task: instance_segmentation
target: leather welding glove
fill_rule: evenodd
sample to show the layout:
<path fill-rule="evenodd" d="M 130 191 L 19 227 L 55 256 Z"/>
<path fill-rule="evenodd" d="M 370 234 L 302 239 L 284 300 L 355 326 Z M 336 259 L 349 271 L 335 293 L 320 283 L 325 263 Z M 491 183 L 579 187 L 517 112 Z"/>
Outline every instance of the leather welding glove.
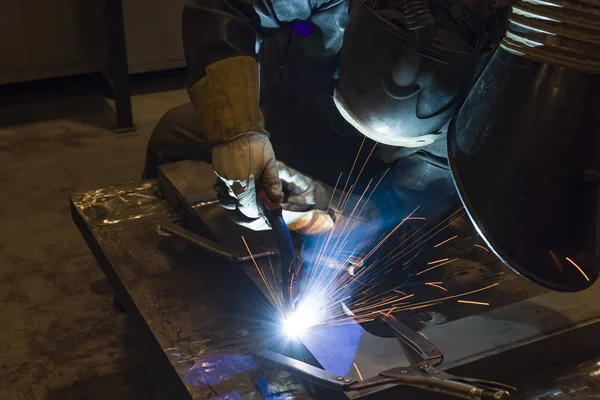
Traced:
<path fill-rule="evenodd" d="M 212 158 L 214 171 L 227 188 L 228 196 L 236 200 L 235 208 L 247 218 L 255 219 L 259 216 L 256 201 L 256 187 L 259 183 L 273 202 L 282 202 L 281 185 L 277 173 L 275 156 L 265 126 L 263 114 L 259 106 L 259 71 L 257 62 L 254 57 L 244 56 L 237 56 L 218 61 L 205 67 L 205 76 L 193 85 L 189 90 L 190 98 L 195 109 L 203 132 L 212 148 Z M 229 208 L 234 207 L 223 203 Z"/>
<path fill-rule="evenodd" d="M 256 186 L 261 185 L 270 199 L 280 204 L 283 200 L 282 185 L 278 175 L 277 163 L 272 146 L 267 135 L 262 133 L 250 133 L 250 134 L 214 147 L 212 153 L 212 161 L 214 170 L 219 179 L 226 186 L 227 196 L 231 199 L 235 199 L 235 205 L 226 199 L 221 202 L 226 209 L 236 209 L 247 218 L 254 219 L 259 218 L 259 211 L 256 196 Z"/>
<path fill-rule="evenodd" d="M 282 203 L 284 221 L 290 230 L 305 235 L 318 235 L 333 229 L 335 225 L 335 213 L 328 211 L 329 201 L 331 197 L 331 192 L 325 185 L 298 171 L 280 162 L 276 162 L 276 170 L 281 183 L 281 193 L 285 199 Z M 242 226 L 255 231 L 269 230 L 270 228 L 265 218 L 261 216 L 254 218 L 241 211 L 240 197 L 233 195 L 226 182 L 219 178 L 215 187 L 222 206 L 231 211 L 230 215 L 233 221 Z M 245 207 L 250 203 L 257 207 L 256 194 L 251 197 L 244 197 Z"/>

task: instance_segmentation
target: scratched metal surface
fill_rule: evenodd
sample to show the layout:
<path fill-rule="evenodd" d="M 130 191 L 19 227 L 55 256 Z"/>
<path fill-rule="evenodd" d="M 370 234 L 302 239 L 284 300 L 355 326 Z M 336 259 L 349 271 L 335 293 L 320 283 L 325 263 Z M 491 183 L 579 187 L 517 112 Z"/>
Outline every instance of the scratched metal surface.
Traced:
<path fill-rule="evenodd" d="M 310 398 L 296 380 L 285 374 L 257 367 L 249 355 L 261 349 L 283 350 L 284 343 L 273 332 L 269 313 L 271 309 L 260 292 L 253 288 L 238 267 L 218 262 L 172 238 L 162 236 L 157 232 L 156 225 L 173 219 L 165 201 L 157 196 L 158 187 L 155 181 L 120 185 L 72 197 L 74 209 L 107 260 L 108 267 L 125 287 L 127 295 L 186 388 L 192 399 L 249 399 L 276 398 L 305 399 Z M 473 254 L 478 238 L 474 236 L 444 247 L 443 252 L 424 254 L 423 263 L 435 256 L 452 256 L 467 253 L 469 258 L 432 271 L 425 279 L 410 277 L 408 285 L 418 296 L 430 299 L 442 291 L 425 285 L 425 281 L 444 280 L 446 289 L 459 292 L 499 282 L 499 286 L 488 291 L 485 298 L 472 299 L 491 303 L 488 307 L 458 305 L 453 302 L 443 303 L 429 309 L 402 313 L 396 315 L 416 329 L 430 328 L 505 306 L 537 295 L 543 292 L 514 275 L 484 251 Z M 239 244 L 239 233 L 232 225 L 228 241 Z M 220 223 L 220 235 L 227 235 L 228 227 Z M 258 234 L 252 247 L 263 246 Z M 406 279 L 415 272 L 408 269 L 401 278 Z M 211 211 L 219 215 L 218 207 Z"/>
<path fill-rule="evenodd" d="M 275 338 L 265 334 L 269 329 L 264 324 L 265 318 L 259 318 L 264 302 L 260 294 L 249 289 L 250 285 L 233 270 L 239 267 L 220 264 L 203 257 L 177 240 L 159 235 L 156 228 L 158 224 L 172 219 L 164 202 L 156 197 L 156 182 L 140 185 L 120 185 L 99 191 L 74 196 L 72 200 L 76 213 L 80 215 L 93 238 L 100 246 L 109 266 L 126 289 L 128 295 L 155 339 L 193 399 L 308 399 L 297 382 L 287 374 L 274 371 L 264 371 L 255 364 L 250 354 L 265 348 L 278 350 L 280 345 Z"/>
<path fill-rule="evenodd" d="M 600 354 L 591 355 L 585 360 L 556 367 L 530 376 L 524 377 L 516 383 L 519 387 L 521 391 L 515 396 L 516 400 L 588 400 L 600 398 Z"/>

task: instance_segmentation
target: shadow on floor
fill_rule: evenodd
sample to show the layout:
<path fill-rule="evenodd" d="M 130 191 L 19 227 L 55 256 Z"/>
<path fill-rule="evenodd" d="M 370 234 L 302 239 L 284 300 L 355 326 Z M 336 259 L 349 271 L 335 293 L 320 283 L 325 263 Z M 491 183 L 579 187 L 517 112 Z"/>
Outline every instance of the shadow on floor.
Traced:
<path fill-rule="evenodd" d="M 101 74 L 89 74 L 84 75 L 0 86 L 0 128 L 29 124 L 58 119 L 67 119 L 87 125 L 108 129 L 114 126 L 114 112 L 107 100 L 111 95 L 111 88 Z M 132 94 L 137 95 L 167 91 L 185 87 L 185 69 L 170 70 L 136 75 L 131 76 Z"/>
<path fill-rule="evenodd" d="M 0 88 L 0 127 L 8 127 L 59 119 L 68 119 L 88 125 L 104 128 L 110 128 L 114 118 L 112 109 L 106 101 L 105 96 L 109 88 L 99 73 L 72 77 L 5 85 Z"/>
<path fill-rule="evenodd" d="M 131 75 L 132 93 L 134 95 L 138 95 L 182 89 L 186 87 L 185 83 L 187 70 L 186 68 L 179 68 L 170 70 Z"/>

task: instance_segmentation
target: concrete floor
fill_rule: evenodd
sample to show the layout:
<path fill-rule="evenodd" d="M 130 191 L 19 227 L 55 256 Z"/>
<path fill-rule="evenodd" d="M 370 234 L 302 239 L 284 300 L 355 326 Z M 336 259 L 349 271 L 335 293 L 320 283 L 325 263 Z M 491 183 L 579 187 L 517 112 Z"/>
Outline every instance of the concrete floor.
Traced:
<path fill-rule="evenodd" d="M 0 274 L 0 399 L 113 399 L 162 398 L 160 380 L 151 379 L 151 368 L 135 349 L 136 341 L 125 315 L 113 310 L 111 290 L 96 262 L 71 219 L 68 199 L 71 194 L 120 182 L 139 179 L 142 169 L 146 143 L 155 124 L 164 112 L 188 100 L 184 89 L 134 96 L 133 107 L 137 132 L 117 136 L 110 129 L 112 118 L 109 102 L 98 92 L 87 96 L 85 88 L 64 91 L 61 87 L 44 90 L 41 95 L 24 94 L 30 86 L 12 88 L 9 93 L 1 93 L 0 118 Z"/>

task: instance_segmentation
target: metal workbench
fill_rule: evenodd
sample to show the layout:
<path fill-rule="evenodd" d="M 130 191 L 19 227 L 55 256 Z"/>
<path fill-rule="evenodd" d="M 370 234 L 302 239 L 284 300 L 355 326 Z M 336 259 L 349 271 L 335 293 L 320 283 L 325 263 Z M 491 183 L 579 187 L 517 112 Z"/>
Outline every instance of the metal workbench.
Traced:
<path fill-rule="evenodd" d="M 373 336 L 357 325 L 318 328 L 327 340 L 318 342 L 286 343 L 274 333 L 270 304 L 251 276 L 252 265 L 228 264 L 218 261 L 174 238 L 165 236 L 158 231 L 157 226 L 174 220 L 166 200 L 160 196 L 156 180 L 141 182 L 124 184 L 76 195 L 71 198 L 73 217 L 113 288 L 118 301 L 150 338 L 152 350 L 171 373 L 169 378 L 179 385 L 182 398 L 205 399 L 234 399 L 333 398 L 331 394 L 316 392 L 286 373 L 258 367 L 251 355 L 265 349 L 292 354 L 337 373 L 353 377 L 352 363 L 358 364 L 366 376 L 387 367 L 407 363 L 407 358 L 393 339 Z M 490 290 L 486 298 L 490 307 L 461 307 L 444 302 L 429 309 L 397 315 L 406 325 L 418 330 L 439 348 L 446 358 L 441 369 L 456 374 L 513 382 L 519 377 L 599 349 L 596 338 L 600 336 L 600 286 L 596 285 L 586 292 L 575 294 L 548 293 L 526 282 L 492 259 L 486 258 L 479 261 L 466 261 L 437 272 L 448 284 L 460 289 L 498 282 L 498 287 Z M 376 394 L 384 398 L 432 396 L 426 393 L 400 388 Z M 212 175 L 208 167 L 195 170 L 209 189 Z"/>

